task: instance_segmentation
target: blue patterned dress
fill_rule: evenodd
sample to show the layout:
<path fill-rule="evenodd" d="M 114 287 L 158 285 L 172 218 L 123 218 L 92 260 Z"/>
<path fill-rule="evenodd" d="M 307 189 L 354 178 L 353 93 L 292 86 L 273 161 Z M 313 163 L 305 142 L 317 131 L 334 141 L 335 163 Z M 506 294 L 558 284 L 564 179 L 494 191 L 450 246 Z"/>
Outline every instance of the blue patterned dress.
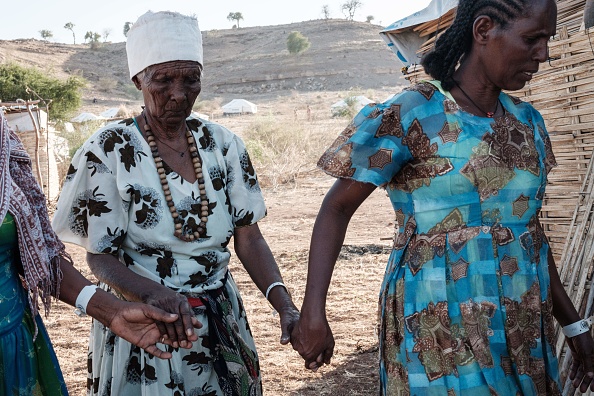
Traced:
<path fill-rule="evenodd" d="M 9 212 L 0 224 L 0 396 L 67 396 L 68 392 L 46 330 L 39 315 L 34 318 L 30 312 L 26 290 L 22 286 L 17 270 L 19 265 L 18 240 L 14 218 Z M 38 333 L 34 341 L 35 323 L 37 327 Z"/>
<path fill-rule="evenodd" d="M 318 165 L 331 176 L 357 180 L 385 188 L 396 213 L 397 231 L 381 289 L 379 305 L 380 329 L 380 374 L 382 395 L 532 395 L 559 394 L 558 365 L 554 351 L 554 325 L 547 258 L 550 247 L 538 220 L 549 170 L 556 164 L 542 117 L 532 106 L 503 93 L 499 96 L 506 115 L 495 119 L 475 116 L 462 110 L 438 82 L 423 82 L 407 89 L 384 103 L 365 107 L 320 159 Z"/>

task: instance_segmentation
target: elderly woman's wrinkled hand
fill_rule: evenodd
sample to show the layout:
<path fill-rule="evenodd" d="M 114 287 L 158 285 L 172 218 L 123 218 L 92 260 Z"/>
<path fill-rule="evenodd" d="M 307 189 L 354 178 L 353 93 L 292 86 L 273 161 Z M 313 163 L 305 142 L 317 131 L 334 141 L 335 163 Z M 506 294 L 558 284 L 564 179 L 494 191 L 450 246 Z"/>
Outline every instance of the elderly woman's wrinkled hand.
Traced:
<path fill-rule="evenodd" d="M 589 389 L 594 392 L 594 341 L 589 331 L 571 338 L 566 339 L 572 353 L 573 361 L 570 369 L 569 378 L 572 382 L 572 385 L 581 392 L 584 393 Z"/>
<path fill-rule="evenodd" d="M 198 338 L 194 331 L 194 328 L 199 328 L 203 325 L 193 316 L 191 307 L 186 297 L 165 287 L 159 285 L 154 290 L 150 292 L 144 302 L 170 313 L 178 315 L 178 319 L 172 323 L 160 322 L 156 322 L 162 336 L 162 343 L 170 345 L 174 347 L 191 348 L 192 342 L 197 340 Z"/>
<path fill-rule="evenodd" d="M 330 364 L 335 344 L 333 335 L 329 325 L 325 317 L 321 319 L 310 319 L 303 316 L 302 314 L 291 335 L 291 342 L 293 349 L 297 351 L 305 361 L 305 368 L 315 371 L 325 364 Z"/>
<path fill-rule="evenodd" d="M 281 329 L 281 333 L 280 344 L 284 345 L 288 344 L 291 339 L 291 334 L 298 322 L 300 315 L 299 310 L 292 304 L 279 311 Z"/>

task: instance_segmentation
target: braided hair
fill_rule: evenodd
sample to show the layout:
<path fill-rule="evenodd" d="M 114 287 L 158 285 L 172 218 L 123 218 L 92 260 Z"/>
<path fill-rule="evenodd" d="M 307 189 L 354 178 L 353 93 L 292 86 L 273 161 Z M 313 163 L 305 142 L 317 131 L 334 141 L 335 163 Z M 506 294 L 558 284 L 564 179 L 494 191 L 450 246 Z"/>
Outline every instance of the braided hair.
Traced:
<path fill-rule="evenodd" d="M 440 37 L 437 41 L 434 49 L 422 58 L 421 63 L 427 73 L 432 77 L 440 81 L 444 90 L 450 90 L 454 85 L 453 75 L 457 65 L 461 58 L 470 51 L 473 42 L 472 33 L 473 25 L 477 16 L 484 15 L 489 17 L 503 28 L 509 23 L 526 14 L 532 0 L 460 0 L 454 22 Z"/>

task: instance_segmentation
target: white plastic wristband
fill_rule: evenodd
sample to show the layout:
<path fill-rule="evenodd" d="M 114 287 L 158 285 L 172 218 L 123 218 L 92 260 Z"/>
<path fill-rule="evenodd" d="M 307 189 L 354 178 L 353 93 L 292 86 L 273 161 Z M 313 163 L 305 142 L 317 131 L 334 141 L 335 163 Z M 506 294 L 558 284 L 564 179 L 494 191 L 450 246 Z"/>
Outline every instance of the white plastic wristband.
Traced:
<path fill-rule="evenodd" d="M 584 319 L 563 327 L 562 330 L 563 333 L 566 337 L 571 338 L 589 331 L 592 325 L 594 316 L 589 318 Z"/>
<path fill-rule="evenodd" d="M 280 282 L 275 282 L 271 284 L 270 284 L 267 289 L 265 295 L 265 296 L 268 301 L 270 291 L 275 287 L 277 286 L 281 286 L 287 290 L 288 290 L 284 283 Z"/>
<path fill-rule="evenodd" d="M 88 303 L 92 297 L 96 292 L 99 286 L 93 285 L 84 286 L 77 297 L 75 305 L 76 308 L 74 312 L 79 316 L 86 316 L 86 311 Z"/>

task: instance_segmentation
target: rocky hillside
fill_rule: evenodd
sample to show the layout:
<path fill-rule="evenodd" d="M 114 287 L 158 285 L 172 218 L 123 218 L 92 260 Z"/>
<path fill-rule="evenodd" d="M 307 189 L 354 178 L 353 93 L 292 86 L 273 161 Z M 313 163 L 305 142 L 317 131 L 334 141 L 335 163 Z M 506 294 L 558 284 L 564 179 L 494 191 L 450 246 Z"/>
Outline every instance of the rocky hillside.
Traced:
<path fill-rule="evenodd" d="M 367 23 L 338 20 L 318 20 L 285 25 L 204 31 L 205 70 L 202 99 L 218 98 L 225 100 L 241 95 L 247 99 L 265 96 L 271 98 L 299 92 L 326 91 L 345 91 L 353 88 L 366 89 L 380 89 L 403 84 L 397 59 L 379 36 L 380 26 Z M 83 94 L 85 111 L 94 108 L 93 98 L 104 107 L 128 102 L 137 104 L 138 100 L 128 76 L 124 43 L 103 43 L 98 49 L 91 49 L 88 44 L 71 45 L 32 40 L 0 41 L 0 62 L 13 62 L 42 69 L 55 76 L 62 78 L 75 74 L 83 76 L 89 83 Z M 311 48 L 301 55 L 290 55 L 286 47 L 286 39 L 291 31 L 299 31 L 311 41 Z"/>

